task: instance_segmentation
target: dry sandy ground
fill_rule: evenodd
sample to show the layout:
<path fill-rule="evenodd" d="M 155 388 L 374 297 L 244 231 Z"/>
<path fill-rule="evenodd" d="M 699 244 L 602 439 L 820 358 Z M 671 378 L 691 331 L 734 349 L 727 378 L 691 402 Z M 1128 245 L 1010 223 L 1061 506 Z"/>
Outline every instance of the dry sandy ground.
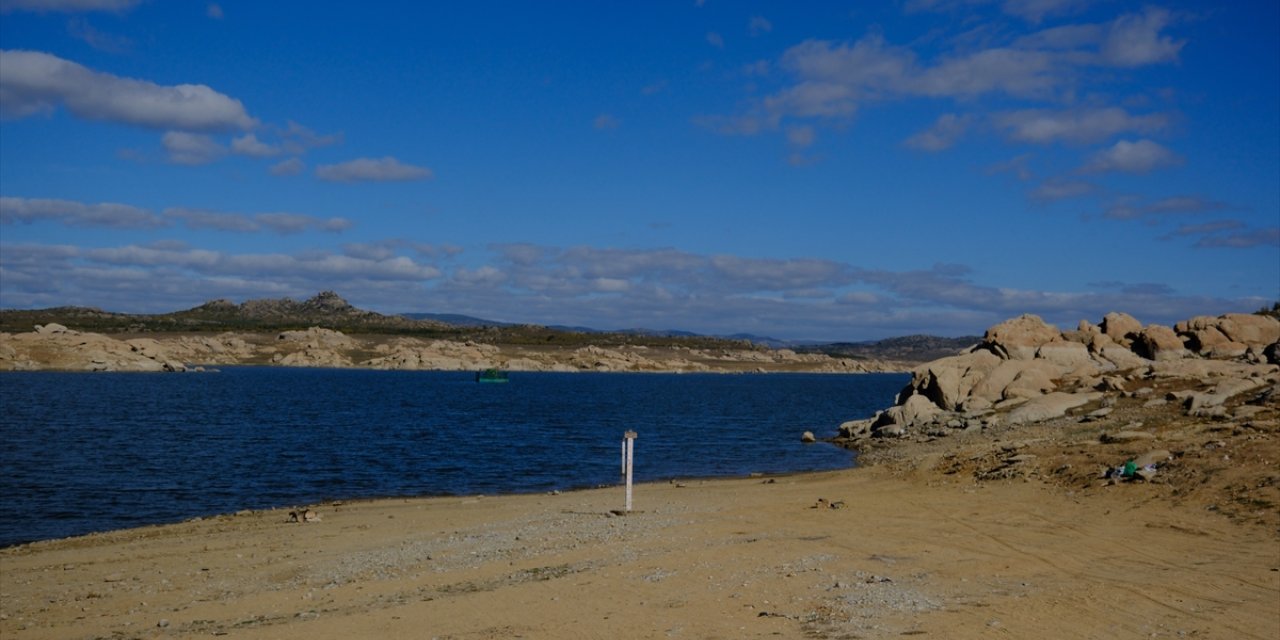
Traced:
<path fill-rule="evenodd" d="M 943 638 L 1280 638 L 1280 538 L 1275 530 L 1157 498 L 1153 485 L 1123 484 L 1081 493 L 1034 479 L 984 483 L 928 472 L 897 474 L 883 467 L 819 474 L 637 486 L 634 514 L 611 516 L 624 499 L 620 488 L 547 495 L 391 500 L 318 506 L 322 522 L 288 523 L 288 510 L 244 513 L 0 550 L 0 638 L 236 638 L 880 638 L 912 636 Z"/>

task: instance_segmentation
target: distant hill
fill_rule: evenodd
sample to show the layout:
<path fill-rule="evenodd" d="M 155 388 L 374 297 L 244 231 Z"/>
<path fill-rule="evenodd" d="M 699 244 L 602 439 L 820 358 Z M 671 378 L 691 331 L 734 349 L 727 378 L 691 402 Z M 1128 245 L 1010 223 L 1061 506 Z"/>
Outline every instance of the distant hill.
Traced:
<path fill-rule="evenodd" d="M 81 307 L 62 307 L 39 310 L 0 310 L 0 330 L 12 332 L 30 331 L 35 324 L 59 323 L 77 330 L 111 333 L 122 332 L 227 331 L 271 331 L 303 328 L 316 326 L 351 332 L 386 333 L 446 331 L 451 325 L 429 320 L 413 320 L 397 316 L 388 316 L 354 307 L 334 292 L 326 291 L 300 303 L 289 298 L 251 300 L 238 304 L 222 299 L 211 301 L 190 309 L 162 314 L 126 314 Z"/>
<path fill-rule="evenodd" d="M 404 313 L 399 315 L 409 319 L 434 321 L 462 327 L 500 327 L 515 326 L 515 323 L 511 323 L 489 320 L 461 314 L 431 313 Z"/>
<path fill-rule="evenodd" d="M 679 345 L 694 348 L 755 347 L 790 348 L 803 353 L 818 353 L 859 360 L 884 360 L 904 362 L 924 362 L 953 354 L 980 341 L 978 337 L 946 338 L 919 335 L 868 342 L 841 342 L 826 344 L 801 344 L 749 334 L 707 336 L 680 330 L 626 329 L 613 331 L 573 326 L 547 326 L 507 323 L 458 314 L 415 313 L 388 315 L 356 308 L 333 291 L 326 291 L 301 302 L 287 298 L 249 300 L 239 304 L 224 299 L 214 300 L 186 310 L 162 314 L 126 314 L 85 307 L 61 307 L 38 310 L 0 310 L 0 331 L 15 333 L 31 331 L 35 325 L 58 323 L 75 330 L 106 333 L 199 332 L 227 331 L 266 332 L 322 327 L 353 334 L 400 334 L 498 344 L 552 344 L 557 346 L 646 344 L 654 346 Z"/>
<path fill-rule="evenodd" d="M 37 325 L 57 323 L 74 330 L 103 333 L 244 332 L 258 333 L 321 327 L 353 334 L 395 334 L 494 344 L 546 344 L 560 347 L 634 345 L 665 346 L 677 345 L 692 348 L 744 347 L 741 342 L 721 338 L 697 336 L 688 332 L 600 331 L 497 322 L 462 315 L 421 313 L 397 315 L 386 315 L 354 307 L 335 292 L 325 291 L 305 301 L 295 301 L 289 298 L 251 300 L 238 304 L 224 299 L 214 300 L 187 310 L 161 314 L 126 314 L 85 307 L 62 307 L 34 310 L 0 310 L 0 331 L 14 333 L 29 332 Z"/>
<path fill-rule="evenodd" d="M 951 338 L 923 335 L 913 335 L 875 341 L 857 342 L 843 342 L 795 347 L 797 352 L 822 353 L 835 357 L 913 362 L 927 362 L 955 354 L 980 342 L 982 338 L 978 336 L 968 336 Z"/>

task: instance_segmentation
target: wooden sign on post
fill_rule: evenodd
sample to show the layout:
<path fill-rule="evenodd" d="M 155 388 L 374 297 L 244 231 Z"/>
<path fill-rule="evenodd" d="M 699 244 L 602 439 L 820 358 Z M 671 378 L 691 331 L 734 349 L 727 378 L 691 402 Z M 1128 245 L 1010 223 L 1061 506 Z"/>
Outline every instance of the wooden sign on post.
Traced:
<path fill-rule="evenodd" d="M 625 505 L 624 512 L 629 513 L 632 509 L 633 462 L 634 448 L 634 441 L 637 436 L 636 432 L 628 430 L 624 434 L 624 439 L 622 444 L 623 450 L 622 472 L 625 477 Z"/>

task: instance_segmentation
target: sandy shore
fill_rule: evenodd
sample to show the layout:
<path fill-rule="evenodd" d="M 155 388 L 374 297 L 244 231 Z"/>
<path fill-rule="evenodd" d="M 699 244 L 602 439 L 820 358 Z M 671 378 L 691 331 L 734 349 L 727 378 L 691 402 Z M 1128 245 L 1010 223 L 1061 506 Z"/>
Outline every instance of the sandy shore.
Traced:
<path fill-rule="evenodd" d="M 1245 524 L 1152 497 L 1151 485 L 1116 485 L 1081 493 L 1031 480 L 981 484 L 928 472 L 902 474 L 876 467 L 820 474 L 637 486 L 634 514 L 614 517 L 624 498 L 620 488 L 545 495 L 388 500 L 316 506 L 321 522 L 290 523 L 287 510 L 251 512 L 0 550 L 0 637 L 11 639 L 240 637 L 267 638 L 881 638 L 915 635 L 944 638 L 1280 638 L 1280 538 L 1268 527 Z"/>

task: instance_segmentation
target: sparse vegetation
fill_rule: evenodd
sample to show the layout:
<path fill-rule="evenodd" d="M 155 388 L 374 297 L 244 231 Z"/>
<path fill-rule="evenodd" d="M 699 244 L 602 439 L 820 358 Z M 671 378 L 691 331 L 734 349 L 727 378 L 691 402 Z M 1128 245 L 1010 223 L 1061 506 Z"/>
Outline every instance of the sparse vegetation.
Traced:
<path fill-rule="evenodd" d="M 833 357 L 860 360 L 887 360 L 911 362 L 926 362 L 955 354 L 981 341 L 981 337 L 973 336 L 949 338 L 921 335 L 907 336 L 876 341 L 853 343 L 843 342 L 797 348 L 797 352 L 820 353 Z"/>

